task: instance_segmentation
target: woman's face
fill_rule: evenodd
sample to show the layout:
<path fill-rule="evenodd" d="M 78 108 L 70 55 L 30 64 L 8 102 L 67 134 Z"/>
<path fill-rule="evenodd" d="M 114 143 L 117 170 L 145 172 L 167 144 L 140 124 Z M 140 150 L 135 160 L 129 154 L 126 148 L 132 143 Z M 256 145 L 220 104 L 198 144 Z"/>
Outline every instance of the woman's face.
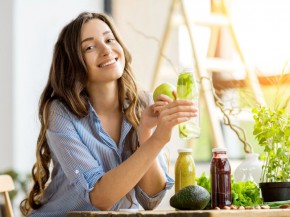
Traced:
<path fill-rule="evenodd" d="M 104 22 L 98 19 L 93 19 L 84 24 L 81 33 L 81 46 L 82 52 L 88 71 L 88 83 L 90 84 L 105 83 L 114 81 L 121 77 L 123 73 L 125 64 L 125 59 L 124 52 L 122 48 L 115 38 L 111 30 L 108 25 Z"/>

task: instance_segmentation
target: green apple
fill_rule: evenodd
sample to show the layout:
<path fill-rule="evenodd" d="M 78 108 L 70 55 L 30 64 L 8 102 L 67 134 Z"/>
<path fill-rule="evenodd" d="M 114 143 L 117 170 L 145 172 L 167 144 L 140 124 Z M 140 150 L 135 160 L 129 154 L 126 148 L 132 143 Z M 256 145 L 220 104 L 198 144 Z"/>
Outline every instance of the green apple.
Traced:
<path fill-rule="evenodd" d="M 153 93 L 153 98 L 154 102 L 155 102 L 158 96 L 162 94 L 169 96 L 171 99 L 175 100 L 175 95 L 174 97 L 173 91 L 176 91 L 176 87 L 173 85 L 169 83 L 163 83 L 161 84 L 157 87 L 156 88 Z"/>

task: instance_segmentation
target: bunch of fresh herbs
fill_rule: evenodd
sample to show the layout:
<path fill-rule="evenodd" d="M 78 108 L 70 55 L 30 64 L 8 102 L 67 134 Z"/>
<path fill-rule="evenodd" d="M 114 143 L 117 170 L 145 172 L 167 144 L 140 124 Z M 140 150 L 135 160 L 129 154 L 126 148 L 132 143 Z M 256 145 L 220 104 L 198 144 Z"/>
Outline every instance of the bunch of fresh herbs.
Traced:
<path fill-rule="evenodd" d="M 264 151 L 261 155 L 261 159 L 265 161 L 262 168 L 261 182 L 286 182 L 290 181 L 290 118 L 283 108 L 277 109 L 272 109 L 261 106 L 263 107 L 256 108 L 252 110 L 254 117 L 254 121 L 255 121 L 253 134 L 254 134 L 260 146 L 264 147 Z"/>

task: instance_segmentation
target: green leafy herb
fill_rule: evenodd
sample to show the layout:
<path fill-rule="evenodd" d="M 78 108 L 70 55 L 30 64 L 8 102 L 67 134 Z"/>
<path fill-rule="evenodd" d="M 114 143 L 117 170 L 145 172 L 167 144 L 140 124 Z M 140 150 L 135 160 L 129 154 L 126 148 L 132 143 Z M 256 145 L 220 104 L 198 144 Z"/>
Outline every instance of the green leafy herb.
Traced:
<path fill-rule="evenodd" d="M 252 112 L 254 115 L 254 121 L 255 121 L 253 133 L 258 142 L 260 146 L 264 148 L 264 152 L 261 156 L 261 159 L 265 161 L 262 167 L 262 171 L 261 182 L 286 182 L 290 181 L 290 118 L 287 114 L 283 108 L 274 110 L 266 107 L 260 107 L 252 110 Z"/>

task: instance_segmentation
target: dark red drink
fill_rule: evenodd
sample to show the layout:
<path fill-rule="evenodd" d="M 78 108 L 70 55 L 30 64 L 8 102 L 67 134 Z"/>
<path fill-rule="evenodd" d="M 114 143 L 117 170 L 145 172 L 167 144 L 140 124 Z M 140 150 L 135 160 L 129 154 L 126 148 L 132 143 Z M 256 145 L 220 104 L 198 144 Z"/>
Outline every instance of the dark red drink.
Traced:
<path fill-rule="evenodd" d="M 211 174 L 211 207 L 213 208 L 218 207 L 222 208 L 225 206 L 230 206 L 231 204 L 231 171 L 230 164 L 227 157 L 226 150 L 225 148 L 215 148 L 211 151 L 213 152 L 213 157 L 212 157 L 210 170 Z"/>

